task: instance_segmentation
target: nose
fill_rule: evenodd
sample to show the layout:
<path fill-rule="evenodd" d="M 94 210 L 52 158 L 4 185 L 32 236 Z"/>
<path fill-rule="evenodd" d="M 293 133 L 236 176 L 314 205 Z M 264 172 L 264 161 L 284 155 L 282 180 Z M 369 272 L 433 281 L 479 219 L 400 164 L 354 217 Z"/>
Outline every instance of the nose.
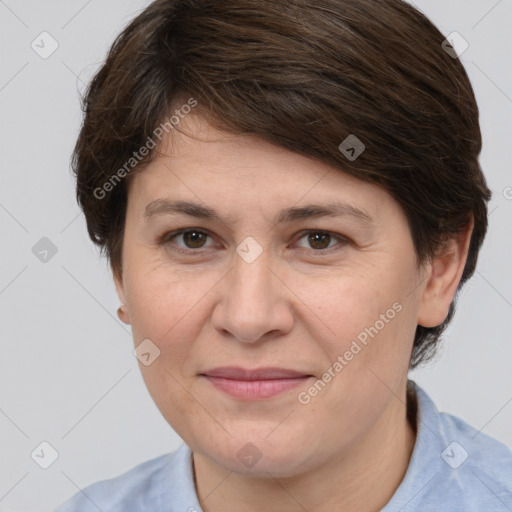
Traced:
<path fill-rule="evenodd" d="M 293 296 L 292 292 L 286 285 L 286 280 L 283 275 L 271 269 L 271 262 L 265 250 L 255 261 L 249 263 L 235 253 L 234 266 L 222 282 L 221 296 L 212 313 L 212 325 L 225 336 L 229 334 L 241 342 L 252 343 L 277 337 L 287 333 L 292 329 L 294 318 L 290 300 Z"/>

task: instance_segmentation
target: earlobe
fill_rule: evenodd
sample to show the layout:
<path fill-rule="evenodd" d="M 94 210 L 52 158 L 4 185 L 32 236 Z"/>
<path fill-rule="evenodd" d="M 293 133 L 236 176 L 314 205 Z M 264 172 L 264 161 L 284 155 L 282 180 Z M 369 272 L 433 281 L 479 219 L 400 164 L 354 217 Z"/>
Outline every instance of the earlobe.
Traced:
<path fill-rule="evenodd" d="M 429 265 L 428 275 L 421 299 L 417 324 L 425 327 L 435 327 L 443 323 L 447 316 L 462 276 L 467 259 L 473 226 L 473 218 L 467 228 L 467 229 L 453 236 Z"/>
<path fill-rule="evenodd" d="M 117 294 L 121 304 L 117 311 L 117 315 L 120 320 L 126 324 L 130 325 L 130 316 L 127 308 L 125 296 L 124 286 L 122 276 L 119 271 L 113 271 L 113 277 Z"/>
<path fill-rule="evenodd" d="M 130 325 L 130 319 L 128 313 L 126 309 L 126 306 L 127 305 L 123 304 L 118 308 L 117 313 L 119 319 L 126 324 Z"/>

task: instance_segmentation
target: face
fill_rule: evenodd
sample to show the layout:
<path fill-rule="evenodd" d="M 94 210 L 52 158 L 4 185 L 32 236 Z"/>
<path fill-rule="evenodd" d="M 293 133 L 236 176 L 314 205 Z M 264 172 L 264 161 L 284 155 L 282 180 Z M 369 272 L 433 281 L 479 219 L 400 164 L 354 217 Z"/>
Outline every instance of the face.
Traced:
<path fill-rule="evenodd" d="M 183 127 L 193 138 L 174 132 L 164 153 L 133 178 L 129 192 L 123 251 L 123 272 L 116 282 L 121 300 L 126 304 L 126 320 L 131 323 L 136 347 L 145 340 L 151 364 L 139 364 L 146 384 L 164 418 L 191 448 L 231 471 L 264 475 L 289 476 L 313 469 L 349 452 L 363 436 L 393 417 L 406 376 L 424 288 L 406 218 L 397 202 L 381 188 L 358 180 L 336 169 L 251 136 L 243 137 L 217 131 L 200 118 L 189 114 Z M 250 457 L 262 458 L 251 468 Z"/>

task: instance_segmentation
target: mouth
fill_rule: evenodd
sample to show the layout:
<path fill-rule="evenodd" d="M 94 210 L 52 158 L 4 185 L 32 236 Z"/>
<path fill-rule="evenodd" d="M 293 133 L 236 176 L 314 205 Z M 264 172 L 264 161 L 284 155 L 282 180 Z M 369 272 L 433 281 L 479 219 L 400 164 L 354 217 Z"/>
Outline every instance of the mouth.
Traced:
<path fill-rule="evenodd" d="M 313 377 L 313 375 L 294 370 L 279 368 L 264 368 L 251 370 L 238 367 L 224 367 L 212 369 L 199 375 L 205 378 L 217 389 L 231 396 L 242 399 L 251 400 L 266 399 L 291 390 Z"/>

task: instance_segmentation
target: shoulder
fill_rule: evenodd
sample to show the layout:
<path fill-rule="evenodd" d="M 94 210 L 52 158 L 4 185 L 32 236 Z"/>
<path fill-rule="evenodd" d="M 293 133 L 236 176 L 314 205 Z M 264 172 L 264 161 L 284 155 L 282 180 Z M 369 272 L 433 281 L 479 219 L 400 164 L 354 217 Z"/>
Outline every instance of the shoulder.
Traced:
<path fill-rule="evenodd" d="M 423 512 L 436 512 L 440 510 L 447 512 L 480 512 L 485 509 L 497 512 L 512 510 L 512 450 L 499 441 L 479 431 L 457 416 L 439 411 L 425 391 L 411 381 L 410 386 L 414 392 L 417 403 L 416 425 L 417 429 L 417 437 L 406 475 L 384 512 L 393 512 L 397 510 L 408 512 L 419 510 Z"/>
<path fill-rule="evenodd" d="M 439 431 L 445 446 L 441 454 L 442 465 L 441 466 L 442 486 L 468 503 L 466 510 L 506 510 L 512 507 L 512 450 L 504 444 L 476 429 L 461 419 L 453 415 L 445 413 L 439 413 Z"/>
<path fill-rule="evenodd" d="M 190 450 L 187 445 L 182 445 L 174 452 L 165 454 L 139 464 L 128 471 L 116 477 L 94 483 L 77 492 L 67 501 L 55 510 L 55 512 L 96 512 L 100 510 L 104 512 L 137 512 L 145 510 L 156 510 L 158 505 L 162 502 L 174 502 L 172 500 L 179 499 L 181 494 L 190 486 Z"/>

